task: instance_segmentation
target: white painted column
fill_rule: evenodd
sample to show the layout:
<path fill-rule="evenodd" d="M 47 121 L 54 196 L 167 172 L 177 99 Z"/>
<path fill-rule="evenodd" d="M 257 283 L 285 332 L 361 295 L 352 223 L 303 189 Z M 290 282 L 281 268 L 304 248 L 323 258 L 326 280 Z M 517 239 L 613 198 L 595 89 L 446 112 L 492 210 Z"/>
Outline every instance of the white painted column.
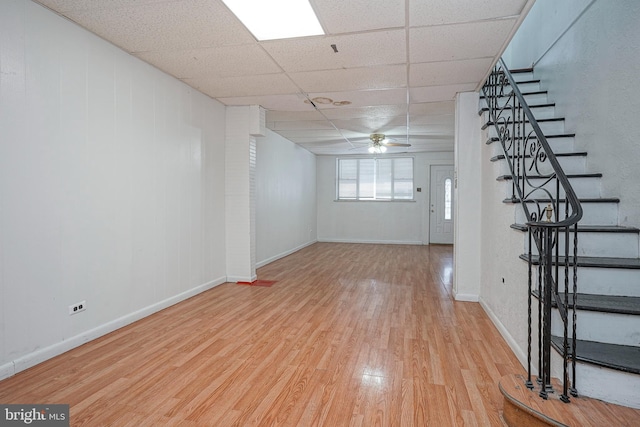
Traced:
<path fill-rule="evenodd" d="M 251 282 L 256 280 L 256 261 L 255 202 L 256 136 L 264 136 L 264 110 L 257 106 L 243 106 L 239 107 L 227 107 L 226 116 L 225 151 L 225 219 L 227 258 L 226 262 L 227 280 L 232 282 L 237 281 Z"/>
<path fill-rule="evenodd" d="M 481 261 L 481 223 L 480 219 L 481 205 L 481 150 L 482 146 L 480 117 L 478 116 L 479 96 L 478 92 L 457 93 L 456 100 L 454 153 L 455 172 L 456 176 L 454 198 L 455 216 L 454 239 L 454 282 L 453 287 L 455 300 L 463 301 L 478 301 L 480 293 Z"/>

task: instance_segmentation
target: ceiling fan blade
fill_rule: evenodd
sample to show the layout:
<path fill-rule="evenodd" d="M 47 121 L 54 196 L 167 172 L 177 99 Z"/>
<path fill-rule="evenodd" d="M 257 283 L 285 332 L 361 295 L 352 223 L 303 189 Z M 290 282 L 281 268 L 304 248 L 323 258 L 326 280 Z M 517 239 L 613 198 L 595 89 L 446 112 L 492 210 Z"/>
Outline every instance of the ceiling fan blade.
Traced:
<path fill-rule="evenodd" d="M 391 142 L 390 143 L 386 143 L 382 144 L 391 147 L 410 147 L 411 145 L 412 144 L 404 143 L 395 143 Z"/>

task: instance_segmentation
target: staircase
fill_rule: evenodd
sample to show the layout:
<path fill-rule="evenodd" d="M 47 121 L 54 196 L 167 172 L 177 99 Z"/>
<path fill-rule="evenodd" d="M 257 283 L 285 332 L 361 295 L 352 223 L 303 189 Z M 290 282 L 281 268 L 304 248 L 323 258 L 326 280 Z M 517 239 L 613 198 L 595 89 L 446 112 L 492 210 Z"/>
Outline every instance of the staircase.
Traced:
<path fill-rule="evenodd" d="M 601 173 L 589 170 L 586 153 L 575 149 L 575 135 L 565 132 L 564 119 L 556 116 L 554 103 L 550 101 L 531 69 L 511 70 L 512 75 L 580 201 L 584 213 L 577 226 L 577 241 L 571 231 L 568 239 L 559 239 L 559 249 L 552 262 L 558 274 L 557 283 L 563 283 L 567 272 L 573 276 L 573 269 L 564 269 L 567 261 L 576 265 L 577 289 L 575 300 L 577 323 L 576 333 L 575 376 L 571 385 L 579 394 L 640 409 L 640 229 L 618 225 L 618 200 L 601 194 Z M 496 147 L 492 162 L 500 162 L 503 173 L 496 179 L 505 184 L 506 196 L 504 202 L 515 206 L 515 220 L 511 228 L 523 234 L 524 250 L 520 258 L 537 266 L 541 263 L 536 245 L 529 243 L 527 220 L 521 199 L 513 195 L 513 177 L 504 152 L 500 146 L 497 127 L 491 120 L 486 100 L 482 96 L 479 114 L 483 117 L 486 142 Z M 553 376 L 562 378 L 563 324 L 558 307 L 554 302 L 551 325 L 551 344 L 557 352 L 550 363 Z M 537 163 L 534 154 L 525 151 L 522 155 L 529 170 L 528 180 L 544 186 L 550 169 L 544 161 Z M 568 317 L 573 316 L 573 294 L 566 295 L 562 290 L 559 294 L 561 300 L 569 302 Z M 535 200 L 524 200 L 524 204 L 532 209 L 547 202 L 537 195 Z M 531 290 L 532 298 L 540 298 L 538 289 Z M 538 283 L 537 269 L 533 269 L 533 283 Z M 563 203 L 560 204 L 559 218 L 564 218 Z M 573 357 L 573 347 L 569 339 L 568 350 Z M 567 243 L 569 256 L 563 256 Z M 514 170 L 514 174 L 520 181 L 521 175 Z M 579 242 L 575 251 L 573 246 L 575 241 Z M 561 188 L 559 197 L 565 197 Z M 513 117 L 507 119 L 513 124 Z"/>

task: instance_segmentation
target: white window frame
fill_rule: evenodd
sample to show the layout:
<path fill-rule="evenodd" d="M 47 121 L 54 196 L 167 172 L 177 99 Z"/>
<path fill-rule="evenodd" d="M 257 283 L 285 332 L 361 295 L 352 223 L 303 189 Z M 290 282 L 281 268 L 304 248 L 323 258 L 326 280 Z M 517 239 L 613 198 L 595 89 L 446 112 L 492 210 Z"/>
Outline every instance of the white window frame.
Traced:
<path fill-rule="evenodd" d="M 353 201 L 404 202 L 415 202 L 415 196 L 414 184 L 415 180 L 415 158 L 412 156 L 398 156 L 396 157 L 342 157 L 336 158 L 336 179 L 335 192 L 336 196 L 335 201 L 343 202 L 344 201 Z M 378 160 L 392 160 L 395 159 L 411 159 L 411 198 L 396 197 L 395 188 L 396 181 L 408 181 L 406 180 L 394 180 L 394 162 L 391 162 L 391 197 L 377 197 L 377 192 Z M 341 197 L 340 192 L 340 162 L 344 160 L 357 161 L 356 172 L 356 197 Z M 373 197 L 360 197 L 360 160 L 374 160 L 374 170 L 373 187 L 374 185 Z"/>

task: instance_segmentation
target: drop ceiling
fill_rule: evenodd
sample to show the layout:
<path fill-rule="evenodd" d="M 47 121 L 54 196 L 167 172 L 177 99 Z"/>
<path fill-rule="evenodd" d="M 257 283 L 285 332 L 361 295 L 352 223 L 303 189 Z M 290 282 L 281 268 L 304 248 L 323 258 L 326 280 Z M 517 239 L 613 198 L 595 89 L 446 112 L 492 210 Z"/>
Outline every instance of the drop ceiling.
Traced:
<path fill-rule="evenodd" d="M 388 152 L 452 151 L 453 147 L 455 93 L 477 90 L 535 0 L 310 0 L 327 35 L 258 42 L 220 0 L 35 0 L 45 6 L 225 105 L 262 105 L 266 110 L 267 127 L 315 154 L 341 155 L 366 153 L 369 133 L 382 133 L 400 143 L 410 143 L 411 147 L 392 147 Z"/>

